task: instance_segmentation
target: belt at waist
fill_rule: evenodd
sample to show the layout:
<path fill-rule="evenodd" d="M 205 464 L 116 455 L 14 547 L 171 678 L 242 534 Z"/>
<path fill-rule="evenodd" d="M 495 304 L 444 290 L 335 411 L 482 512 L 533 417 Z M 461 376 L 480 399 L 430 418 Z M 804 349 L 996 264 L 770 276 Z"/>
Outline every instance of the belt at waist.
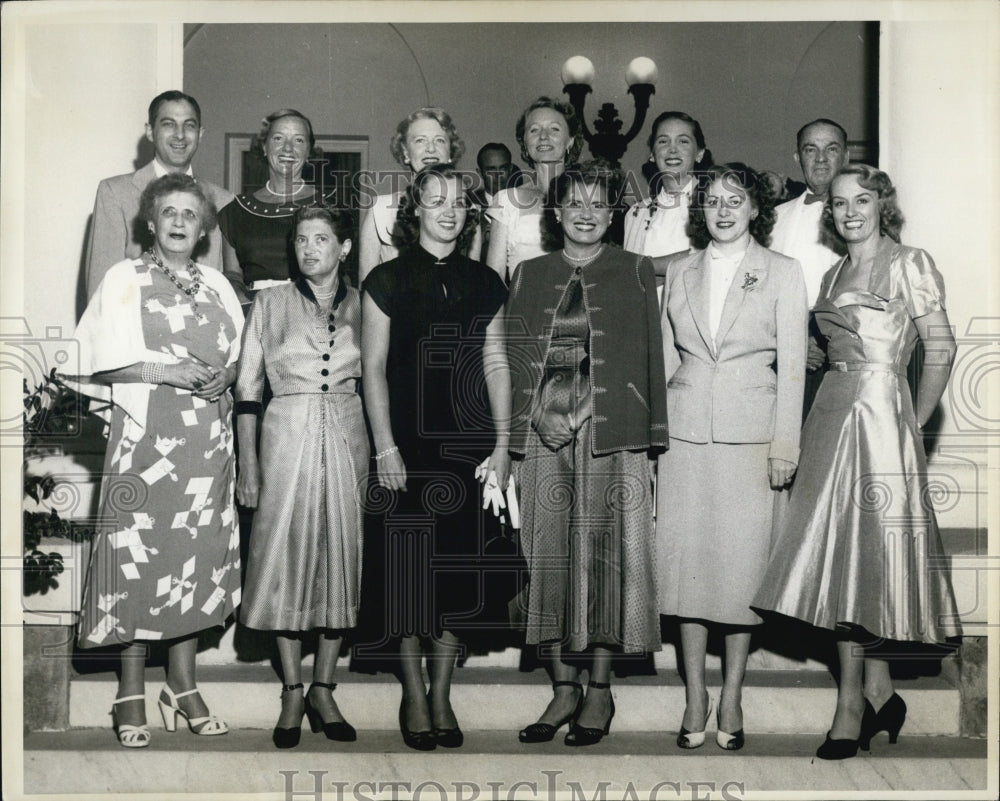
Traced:
<path fill-rule="evenodd" d="M 291 279 L 260 279 L 246 284 L 247 289 L 254 291 L 258 291 L 264 289 L 283 285 L 290 283 Z"/>
<path fill-rule="evenodd" d="M 837 371 L 846 372 L 858 371 L 865 372 L 876 372 L 893 373 L 904 378 L 906 377 L 906 371 L 890 363 L 847 362 L 841 361 L 833 361 L 829 363 L 829 369 Z"/>

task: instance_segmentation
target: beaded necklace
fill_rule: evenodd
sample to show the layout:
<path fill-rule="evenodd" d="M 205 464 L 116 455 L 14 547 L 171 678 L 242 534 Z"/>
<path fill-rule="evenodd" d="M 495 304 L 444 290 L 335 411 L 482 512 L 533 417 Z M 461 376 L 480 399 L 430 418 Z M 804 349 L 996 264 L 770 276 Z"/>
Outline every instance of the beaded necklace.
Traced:
<path fill-rule="evenodd" d="M 186 267 L 192 278 L 190 286 L 185 286 L 174 272 L 166 266 L 152 248 L 147 250 L 147 254 L 152 263 L 162 271 L 171 282 L 187 296 L 193 312 L 198 317 L 198 305 L 196 297 L 201 288 L 201 272 L 193 261 L 189 259 Z"/>

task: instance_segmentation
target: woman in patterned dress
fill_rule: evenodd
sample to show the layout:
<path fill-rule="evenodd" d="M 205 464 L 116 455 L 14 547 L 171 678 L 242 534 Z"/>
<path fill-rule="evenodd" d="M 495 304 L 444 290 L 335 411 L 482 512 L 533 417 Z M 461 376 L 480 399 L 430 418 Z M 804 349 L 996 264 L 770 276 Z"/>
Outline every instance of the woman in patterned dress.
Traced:
<path fill-rule="evenodd" d="M 339 268 L 351 249 L 352 215 L 346 211 L 313 206 L 296 211 L 294 245 L 301 277 L 289 285 L 266 289 L 256 295 L 245 327 L 236 393 L 240 472 L 236 495 L 242 505 L 255 509 L 240 621 L 247 627 L 276 632 L 283 677 L 282 710 L 272 738 L 278 748 L 294 747 L 300 740 L 302 714 L 307 714 L 313 731 L 323 730 L 330 740 L 356 740 L 356 732 L 343 718 L 332 696 L 332 679 L 342 641 L 342 631 L 356 627 L 361 563 L 361 493 L 367 478 L 369 450 L 360 395 L 360 303 L 357 290 L 347 286 Z M 301 677 L 301 634 L 315 630 L 320 632 L 311 685 L 304 695 Z M 274 393 L 262 420 L 259 460 L 255 441 L 266 374 Z"/>
<path fill-rule="evenodd" d="M 517 456 L 522 517 L 521 544 L 531 575 L 520 606 L 527 619 L 527 643 L 541 645 L 542 655 L 550 658 L 554 696 L 538 720 L 520 732 L 519 740 L 529 743 L 552 740 L 560 725 L 572 724 L 564 742 L 573 746 L 593 745 L 608 733 L 614 712 L 609 679 L 613 654 L 650 652 L 660 649 L 653 550 L 652 452 L 665 446 L 667 436 L 664 370 L 653 268 L 649 259 L 604 243 L 621 177 L 597 162 L 567 168 L 550 186 L 546 226 L 561 249 L 521 264 L 513 276 L 506 319 L 514 408 L 510 451 Z M 563 659 L 586 652 L 590 659 L 588 691 L 584 694 L 577 665 Z"/>
<path fill-rule="evenodd" d="M 235 377 L 243 315 L 233 290 L 218 270 L 200 267 L 189 259 L 196 245 L 215 225 L 216 209 L 191 177 L 171 173 L 152 182 L 142 194 L 140 213 L 156 241 L 141 258 L 122 262 L 109 269 L 82 317 L 76 335 L 81 347 L 81 391 L 113 402 L 100 505 L 101 520 L 108 526 L 95 537 L 79 631 L 79 647 L 122 646 L 120 680 L 112 714 L 119 741 L 125 748 L 149 745 L 144 699 L 145 641 L 167 641 L 169 662 L 159 704 L 167 731 L 173 731 L 179 714 L 194 734 L 225 734 L 227 724 L 211 716 L 194 683 L 198 632 L 224 623 L 240 601 L 239 532 L 233 503 L 234 475 L 230 387 Z"/>
<path fill-rule="evenodd" d="M 500 487 L 507 484 L 511 464 L 507 449 L 510 406 L 510 385 L 502 333 L 502 310 L 507 290 L 494 271 L 461 255 L 460 244 L 478 228 L 476 214 L 468 211 L 468 191 L 454 168 L 440 164 L 427 167 L 416 176 L 401 207 L 397 231 L 403 255 L 374 268 L 364 283 L 362 348 L 366 408 L 374 439 L 379 495 L 371 505 L 380 507 L 385 559 L 368 578 L 385 600 L 385 640 L 397 642 L 403 686 L 399 721 L 405 744 L 421 750 L 462 745 L 463 736 L 450 701 L 451 678 L 460 647 L 459 634 L 482 609 L 483 519 L 475 468 L 488 456 L 487 476 L 495 471 Z M 421 674 L 425 644 L 428 648 L 429 691 Z"/>
<path fill-rule="evenodd" d="M 251 146 L 265 161 L 269 173 L 265 185 L 251 194 L 240 194 L 219 212 L 219 224 L 222 235 L 223 272 L 230 281 L 246 311 L 256 291 L 289 282 L 294 275 L 295 259 L 291 239 L 293 216 L 298 208 L 322 203 L 321 185 L 302 179 L 307 160 L 322 154 L 316 146 L 311 121 L 296 109 L 282 109 L 267 115 Z"/>
<path fill-rule="evenodd" d="M 844 759 L 868 749 L 873 736 L 884 729 L 894 743 L 905 719 L 906 705 L 893 689 L 886 652 L 899 651 L 892 641 L 939 643 L 960 633 L 959 617 L 929 491 L 922 431 L 945 391 L 956 348 L 945 307 L 944 283 L 927 252 L 898 242 L 903 220 L 889 175 L 861 163 L 842 168 L 833 180 L 822 222 L 846 244 L 847 255 L 826 273 L 813 314 L 825 339 L 830 365 L 802 430 L 802 460 L 787 504 L 776 521 L 770 563 L 753 605 L 836 632 L 840 669 L 836 710 L 826 740 L 816 751 L 821 759 Z M 924 343 L 915 405 L 905 375 L 917 341 Z"/>

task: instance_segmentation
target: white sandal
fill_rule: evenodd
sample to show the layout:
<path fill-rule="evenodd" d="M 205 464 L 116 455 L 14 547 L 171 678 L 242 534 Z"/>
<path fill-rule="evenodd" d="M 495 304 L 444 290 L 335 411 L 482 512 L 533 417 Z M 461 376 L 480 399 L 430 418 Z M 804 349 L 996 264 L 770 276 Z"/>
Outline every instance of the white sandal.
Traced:
<path fill-rule="evenodd" d="M 223 721 L 211 716 L 192 718 L 180 708 L 177 699 L 199 692 L 197 688 L 175 694 L 168 686 L 164 684 L 158 703 L 165 727 L 168 732 L 176 732 L 176 719 L 179 714 L 186 720 L 189 730 L 194 734 L 206 736 L 222 735 L 229 731 L 228 725 Z M 167 697 L 168 701 L 163 700 L 164 693 Z"/>
<path fill-rule="evenodd" d="M 134 695 L 115 699 L 113 703 L 111 713 L 113 724 L 113 728 L 120 744 L 127 748 L 143 748 L 149 746 L 151 737 L 147 724 L 136 725 L 118 722 L 115 707 L 120 703 L 136 700 L 145 700 L 144 695 Z"/>

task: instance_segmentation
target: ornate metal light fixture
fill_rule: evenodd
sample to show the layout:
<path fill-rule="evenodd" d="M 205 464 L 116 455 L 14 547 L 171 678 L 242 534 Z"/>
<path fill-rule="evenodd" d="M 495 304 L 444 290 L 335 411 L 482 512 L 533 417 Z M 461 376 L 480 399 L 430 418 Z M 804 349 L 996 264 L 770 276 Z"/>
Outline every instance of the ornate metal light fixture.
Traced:
<path fill-rule="evenodd" d="M 595 75 L 593 63 L 586 57 L 577 55 L 567 59 L 562 68 L 563 88 L 582 123 L 584 135 L 592 155 L 597 158 L 603 158 L 618 166 L 630 143 L 642 128 L 658 74 L 656 64 L 648 57 L 637 57 L 630 62 L 626 71 L 626 80 L 635 105 L 634 121 L 626 133 L 620 133 L 624 123 L 619 119 L 619 113 L 613 103 L 603 103 L 594 124 L 594 133 L 588 128 L 584 112 L 585 101 Z"/>

